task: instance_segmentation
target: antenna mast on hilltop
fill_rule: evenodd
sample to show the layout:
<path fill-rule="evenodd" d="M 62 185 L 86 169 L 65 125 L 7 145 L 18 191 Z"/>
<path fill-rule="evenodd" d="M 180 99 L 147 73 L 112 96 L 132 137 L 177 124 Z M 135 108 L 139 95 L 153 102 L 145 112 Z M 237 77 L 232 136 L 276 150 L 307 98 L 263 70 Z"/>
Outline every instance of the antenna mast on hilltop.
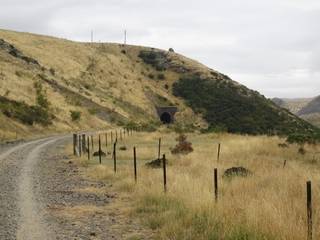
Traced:
<path fill-rule="evenodd" d="M 124 45 L 126 45 L 127 39 L 127 32 L 128 31 L 124 30 Z"/>
<path fill-rule="evenodd" d="M 91 30 L 91 43 L 93 43 L 93 30 Z"/>

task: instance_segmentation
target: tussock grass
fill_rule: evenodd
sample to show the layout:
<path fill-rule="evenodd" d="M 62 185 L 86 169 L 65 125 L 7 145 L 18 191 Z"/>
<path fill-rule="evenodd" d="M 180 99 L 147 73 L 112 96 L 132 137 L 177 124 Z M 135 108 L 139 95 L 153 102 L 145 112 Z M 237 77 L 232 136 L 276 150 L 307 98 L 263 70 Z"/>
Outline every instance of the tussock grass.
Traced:
<path fill-rule="evenodd" d="M 125 139 L 122 145 L 127 145 L 128 151 L 118 151 L 118 172 L 114 175 L 111 160 L 106 159 L 103 166 L 96 166 L 93 161 L 88 170 L 91 176 L 111 181 L 118 190 L 125 192 L 133 199 L 132 215 L 141 217 L 142 221 L 152 229 L 158 231 L 158 239 L 282 239 L 295 240 L 306 239 L 306 181 L 311 180 L 313 184 L 314 235 L 316 239 L 320 237 L 319 225 L 320 221 L 318 212 L 319 208 L 317 202 L 320 198 L 319 187 L 319 156 L 313 153 L 319 152 L 319 146 L 306 146 L 307 154 L 303 155 L 298 154 L 298 146 L 292 145 L 288 148 L 279 148 L 278 144 L 285 141 L 277 137 L 257 136 L 243 136 L 224 134 L 188 135 L 188 140 L 192 142 L 195 151 L 187 155 L 175 156 L 170 154 L 170 148 L 176 144 L 175 140 L 176 134 L 167 133 L 135 133 L 135 136 Z M 162 153 L 166 153 L 169 164 L 167 171 L 168 177 L 168 194 L 163 193 L 162 169 L 151 169 L 145 166 L 146 161 L 155 159 L 157 155 L 157 139 L 164 134 Z M 222 177 L 223 171 L 234 166 L 243 166 L 253 172 L 253 176 L 228 179 Z M 132 150 L 133 145 L 137 145 L 138 166 L 138 184 L 134 183 L 133 173 Z M 215 203 L 213 189 L 213 170 L 216 166 L 219 172 L 219 200 Z M 220 141 L 221 151 L 220 162 L 216 163 L 217 145 Z M 287 160 L 286 168 L 282 168 L 284 160 Z"/>

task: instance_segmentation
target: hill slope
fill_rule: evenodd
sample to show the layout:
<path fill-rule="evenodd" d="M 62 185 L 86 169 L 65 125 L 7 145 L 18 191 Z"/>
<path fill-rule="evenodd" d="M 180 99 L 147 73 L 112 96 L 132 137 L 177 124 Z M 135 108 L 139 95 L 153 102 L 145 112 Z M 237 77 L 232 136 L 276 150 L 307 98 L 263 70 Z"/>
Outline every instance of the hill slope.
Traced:
<path fill-rule="evenodd" d="M 126 124 L 133 122 L 146 126 L 158 124 L 155 106 L 178 105 L 177 124 L 190 128 L 223 127 L 232 132 L 251 133 L 285 133 L 297 131 L 314 131 L 313 127 L 276 105 L 259 94 L 233 81 L 228 77 L 197 62 L 173 52 L 143 47 L 106 43 L 81 43 L 39 35 L 0 30 L 0 128 L 0 136 L 7 138 L 13 137 L 16 131 L 19 135 L 61 131 L 70 131 L 74 129 L 94 129 Z"/>
<path fill-rule="evenodd" d="M 271 100 L 279 106 L 287 109 L 301 118 L 306 120 L 314 125 L 319 127 L 320 125 L 320 95 L 319 97 L 313 98 L 306 98 L 288 99 L 274 98 Z"/>

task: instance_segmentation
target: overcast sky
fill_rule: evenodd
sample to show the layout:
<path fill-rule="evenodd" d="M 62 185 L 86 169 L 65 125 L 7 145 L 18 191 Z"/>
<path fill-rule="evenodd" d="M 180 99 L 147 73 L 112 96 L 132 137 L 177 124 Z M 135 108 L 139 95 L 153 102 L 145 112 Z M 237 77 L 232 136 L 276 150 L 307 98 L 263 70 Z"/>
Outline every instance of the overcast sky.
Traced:
<path fill-rule="evenodd" d="M 228 75 L 235 80 L 251 88 L 259 91 L 267 97 L 308 97 L 320 95 L 320 0 L 199 0 L 195 1 L 181 0 L 54 0 L 0 0 L 0 28 L 50 35 L 80 41 L 90 41 L 90 33 L 92 28 L 95 41 L 110 42 L 122 42 L 125 28 L 128 33 L 128 43 L 167 49 L 171 47 L 176 51 L 201 62 L 212 68 Z"/>

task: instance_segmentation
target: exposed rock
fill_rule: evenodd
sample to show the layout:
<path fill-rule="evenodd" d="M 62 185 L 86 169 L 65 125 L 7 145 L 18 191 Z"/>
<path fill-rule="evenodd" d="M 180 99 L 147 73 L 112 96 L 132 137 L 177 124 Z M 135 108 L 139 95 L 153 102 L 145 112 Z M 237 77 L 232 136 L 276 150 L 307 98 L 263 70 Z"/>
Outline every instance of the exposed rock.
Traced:
<path fill-rule="evenodd" d="M 119 150 L 124 151 L 128 150 L 127 149 L 127 147 L 125 146 L 121 146 L 120 145 Z"/>
<path fill-rule="evenodd" d="M 4 50 L 14 57 L 17 58 L 18 58 L 30 64 L 40 65 L 38 61 L 30 57 L 26 56 L 19 50 L 12 45 L 5 41 L 6 40 L 0 39 L 0 49 L 3 50 Z"/>
<path fill-rule="evenodd" d="M 249 170 L 243 167 L 233 167 L 231 168 L 230 168 L 226 170 L 225 171 L 223 175 L 223 177 L 232 177 L 236 176 L 245 177 L 252 175 L 252 172 Z"/>
<path fill-rule="evenodd" d="M 97 151 L 93 153 L 93 156 L 99 156 L 99 151 Z M 106 155 L 106 153 L 101 150 L 100 153 L 101 151 L 101 156 L 105 157 Z"/>
<path fill-rule="evenodd" d="M 153 168 L 161 168 L 163 165 L 163 160 L 162 158 L 160 159 L 156 159 L 151 161 L 147 163 L 146 162 L 146 166 Z M 166 164 L 168 162 L 167 158 L 166 160 Z"/>
<path fill-rule="evenodd" d="M 277 145 L 281 148 L 288 148 L 289 146 L 285 143 L 280 143 Z"/>

